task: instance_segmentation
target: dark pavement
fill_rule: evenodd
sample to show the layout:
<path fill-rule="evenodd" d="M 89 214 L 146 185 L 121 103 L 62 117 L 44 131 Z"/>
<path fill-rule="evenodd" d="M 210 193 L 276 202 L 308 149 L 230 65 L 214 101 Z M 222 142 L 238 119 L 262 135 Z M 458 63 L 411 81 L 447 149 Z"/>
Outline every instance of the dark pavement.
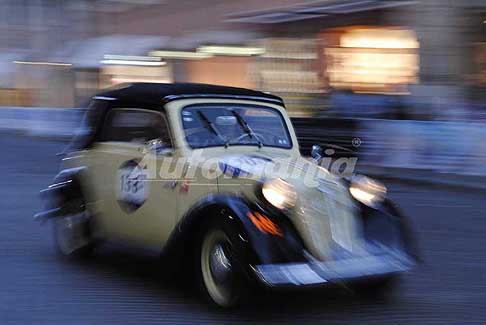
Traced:
<path fill-rule="evenodd" d="M 485 192 L 389 183 L 390 194 L 411 218 L 417 229 L 426 264 L 404 277 L 399 291 L 391 300 L 358 298 L 342 291 L 283 293 L 265 294 L 250 305 L 238 310 L 224 311 L 208 307 L 190 290 L 164 274 L 164 262 L 146 254 L 126 252 L 115 247 L 104 247 L 92 259 L 85 261 L 70 261 L 58 257 L 53 249 L 50 225 L 41 226 L 32 220 L 32 215 L 42 207 L 37 192 L 51 181 L 59 165 L 54 154 L 61 148 L 59 143 L 31 138 L 0 134 L 2 181 L 0 185 L 0 324 L 100 324 L 104 323 L 133 324 L 168 322 L 172 323 L 231 322 L 315 322 L 343 324 L 348 322 L 383 323 L 438 323 L 443 324 L 486 323 L 486 234 Z"/>

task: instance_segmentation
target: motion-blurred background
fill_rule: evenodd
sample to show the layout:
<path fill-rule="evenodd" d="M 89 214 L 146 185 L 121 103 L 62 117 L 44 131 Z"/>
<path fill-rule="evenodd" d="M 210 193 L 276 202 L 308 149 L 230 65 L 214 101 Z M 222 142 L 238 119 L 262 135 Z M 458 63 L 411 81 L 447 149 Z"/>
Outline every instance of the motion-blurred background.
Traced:
<path fill-rule="evenodd" d="M 56 1 L 52 0 L 0 0 L 0 107 L 41 107 L 46 109 L 0 109 L 0 128 L 70 136 L 79 118 L 78 111 L 50 110 L 54 108 L 84 107 L 89 97 L 100 89 L 126 82 L 144 81 L 157 82 L 197 82 L 246 87 L 272 92 L 283 97 L 296 126 L 305 154 L 314 142 L 332 143 L 356 152 L 351 140 L 358 137 L 362 163 L 477 174 L 486 174 L 486 145 L 481 140 L 486 138 L 482 125 L 486 116 L 486 3 L 482 0 L 447 1 L 441 0 L 348 0 L 334 1 L 243 0 L 239 1 L 107 0 Z"/>
<path fill-rule="evenodd" d="M 0 103 L 5 106 L 71 107 L 80 105 L 96 90 L 122 82 L 139 81 L 170 82 L 198 82 L 231 85 L 270 91 L 284 97 L 292 115 L 318 114 L 343 105 L 361 116 L 389 114 L 409 117 L 448 120 L 460 118 L 477 120 L 485 100 L 481 87 L 486 86 L 486 3 L 481 0 L 448 1 L 440 0 L 407 1 L 403 0 L 352 0 L 330 1 L 247 0 L 235 1 L 208 0 L 202 1 L 142 0 L 88 0 L 66 1 L 44 0 L 2 0 L 0 14 Z M 363 107 L 357 105 L 349 102 L 360 102 Z"/>
<path fill-rule="evenodd" d="M 30 323 L 118 321 L 190 321 L 193 316 L 210 321 L 311 319 L 332 321 L 355 320 L 390 323 L 407 320 L 413 323 L 431 321 L 443 323 L 485 322 L 486 257 L 484 251 L 486 163 L 486 0 L 337 0 L 319 1 L 259 0 L 0 0 L 0 169 L 5 172 L 0 185 L 0 255 L 2 266 L 0 273 L 0 323 Z M 284 98 L 305 155 L 314 142 L 336 149 L 338 155 L 358 155 L 358 171 L 388 180 L 390 193 L 417 225 L 427 265 L 405 280 L 403 296 L 394 304 L 366 304 L 346 299 L 280 300 L 268 313 L 207 314 L 206 308 L 177 290 L 153 288 L 158 272 L 151 263 L 134 257 L 105 255 L 84 266 L 60 263 L 50 255 L 48 230 L 41 230 L 29 218 L 41 208 L 36 193 L 51 180 L 57 169 L 57 153 L 76 130 L 89 97 L 103 88 L 134 81 L 167 82 L 198 82 L 244 87 L 271 92 Z"/>

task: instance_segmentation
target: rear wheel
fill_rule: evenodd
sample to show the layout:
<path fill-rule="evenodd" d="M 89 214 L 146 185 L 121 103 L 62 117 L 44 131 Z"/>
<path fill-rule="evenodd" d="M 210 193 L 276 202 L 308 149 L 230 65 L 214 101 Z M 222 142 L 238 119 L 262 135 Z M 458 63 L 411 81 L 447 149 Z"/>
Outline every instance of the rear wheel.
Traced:
<path fill-rule="evenodd" d="M 79 257 L 86 257 L 90 256 L 94 249 L 94 243 L 91 236 L 90 223 L 90 218 L 83 199 L 79 198 L 68 203 L 65 208 L 66 212 L 64 216 L 57 217 L 53 220 L 54 240 L 57 250 L 62 256 Z"/>
<path fill-rule="evenodd" d="M 198 254 L 195 259 L 196 277 L 198 280 L 200 289 L 205 297 L 213 303 L 221 307 L 231 307 L 237 305 L 246 295 L 247 282 L 238 259 L 238 244 L 231 236 L 235 234 L 226 227 L 217 222 L 213 221 L 207 225 L 200 235 Z"/>

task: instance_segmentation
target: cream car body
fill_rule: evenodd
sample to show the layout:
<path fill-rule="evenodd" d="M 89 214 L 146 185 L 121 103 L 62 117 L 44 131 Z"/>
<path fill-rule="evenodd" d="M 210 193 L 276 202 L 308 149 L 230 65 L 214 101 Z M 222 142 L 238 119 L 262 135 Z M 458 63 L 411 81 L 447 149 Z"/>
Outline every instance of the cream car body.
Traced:
<path fill-rule="evenodd" d="M 377 187 L 341 179 L 318 167 L 314 161 L 301 156 L 295 132 L 281 100 L 274 96 L 242 89 L 203 85 L 158 85 L 136 84 L 95 97 L 100 113 L 90 120 L 89 137 L 73 148 L 62 161 L 61 171 L 52 185 L 45 191 L 50 197 L 48 209 L 36 217 L 43 219 L 54 219 L 64 252 L 68 254 L 96 241 L 113 240 L 159 252 L 182 250 L 184 256 L 194 253 L 194 246 L 200 246 L 202 283 L 211 300 L 222 306 L 230 305 L 237 299 L 222 284 L 238 263 L 240 272 L 264 285 L 281 286 L 319 285 L 332 282 L 347 282 L 369 276 L 386 276 L 408 270 L 415 264 L 416 252 L 406 219 L 385 197 L 378 200 Z M 222 107 L 253 107 L 256 111 L 267 108 L 281 117 L 281 126 L 289 137 L 273 139 L 279 146 L 263 145 L 241 121 L 240 136 L 258 140 L 253 143 L 223 144 L 194 148 L 189 142 L 183 112 L 184 108 L 207 104 Z M 153 130 L 150 122 L 146 130 L 155 131 L 166 128 L 160 137 L 151 138 L 150 132 L 136 129 L 128 141 L 124 141 L 126 133 L 116 134 L 118 125 L 130 128 L 138 119 L 125 121 L 119 117 L 126 113 L 142 117 L 144 121 L 157 121 Z M 283 208 L 266 197 L 262 189 L 277 180 L 289 188 L 293 201 Z M 375 200 L 363 203 L 353 198 L 349 190 L 353 186 Z M 218 136 L 218 131 L 213 129 L 215 121 L 208 121 L 204 127 Z M 143 136 L 143 142 L 136 138 L 137 131 Z M 223 246 L 232 246 L 231 255 Z M 109 131 L 118 136 L 109 137 Z"/>

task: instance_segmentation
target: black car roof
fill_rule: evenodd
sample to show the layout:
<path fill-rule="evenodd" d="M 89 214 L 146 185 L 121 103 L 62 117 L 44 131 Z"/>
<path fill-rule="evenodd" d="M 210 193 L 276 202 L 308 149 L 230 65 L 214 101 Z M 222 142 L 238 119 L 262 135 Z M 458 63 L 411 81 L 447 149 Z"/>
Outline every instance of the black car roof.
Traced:
<path fill-rule="evenodd" d="M 128 102 L 132 104 L 137 101 L 142 105 L 156 106 L 159 107 L 168 102 L 179 99 L 186 98 L 224 98 L 247 99 L 266 102 L 270 102 L 283 105 L 282 99 L 277 96 L 262 92 L 243 88 L 231 87 L 207 84 L 187 83 L 171 83 L 167 84 L 157 83 L 132 83 L 119 86 L 115 89 L 108 90 L 95 96 L 99 98 L 113 99 L 119 102 Z"/>
<path fill-rule="evenodd" d="M 222 98 L 245 99 L 273 103 L 284 106 L 284 104 L 281 98 L 267 93 L 241 88 L 212 85 L 207 84 L 185 83 L 159 84 L 161 83 L 133 83 L 116 86 L 117 88 L 109 89 L 93 97 L 94 100 L 87 110 L 84 122 L 88 129 L 88 133 L 74 139 L 72 146 L 79 148 L 89 148 L 101 135 L 103 121 L 110 110 L 116 107 L 135 108 L 140 108 L 158 111 L 164 111 L 166 106 L 164 104 L 174 100 L 186 98 Z"/>

